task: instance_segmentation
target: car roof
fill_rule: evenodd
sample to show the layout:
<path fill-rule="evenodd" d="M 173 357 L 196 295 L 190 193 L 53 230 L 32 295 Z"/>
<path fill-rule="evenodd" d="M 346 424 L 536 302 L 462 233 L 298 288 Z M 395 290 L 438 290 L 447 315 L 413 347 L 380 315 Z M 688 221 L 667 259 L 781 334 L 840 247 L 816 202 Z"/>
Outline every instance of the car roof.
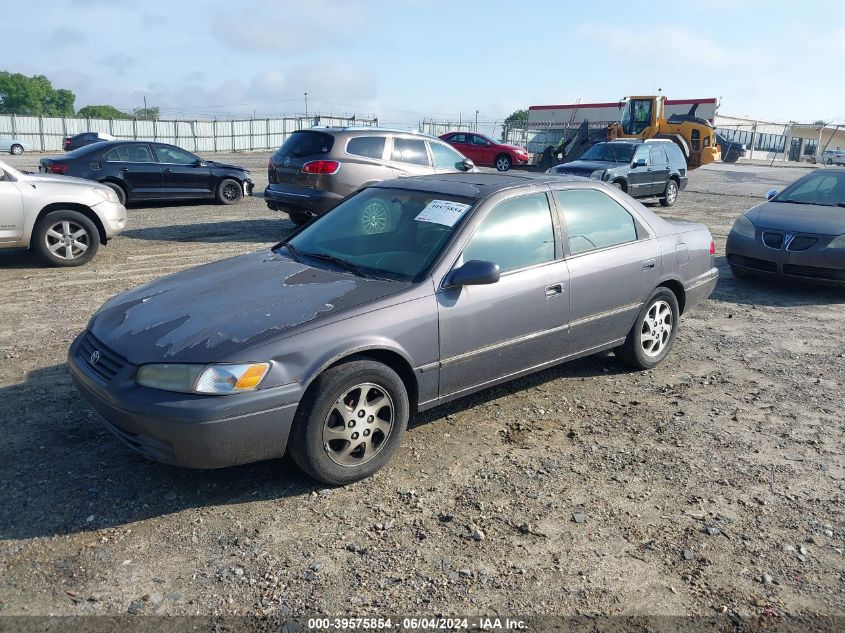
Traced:
<path fill-rule="evenodd" d="M 482 172 L 476 173 L 459 172 L 445 174 L 411 177 L 380 182 L 370 186 L 378 188 L 404 189 L 439 193 L 474 199 L 485 198 L 499 191 L 540 184 L 555 184 L 563 182 L 583 183 L 588 180 L 580 177 L 554 174 L 528 172 L 503 174 Z"/>
<path fill-rule="evenodd" d="M 329 134 L 339 134 L 343 133 L 352 134 L 394 134 L 411 135 L 426 139 L 434 139 L 442 142 L 442 139 L 410 128 L 406 129 L 371 126 L 328 126 L 324 127 L 314 127 L 295 131 L 298 132 L 321 132 Z"/>

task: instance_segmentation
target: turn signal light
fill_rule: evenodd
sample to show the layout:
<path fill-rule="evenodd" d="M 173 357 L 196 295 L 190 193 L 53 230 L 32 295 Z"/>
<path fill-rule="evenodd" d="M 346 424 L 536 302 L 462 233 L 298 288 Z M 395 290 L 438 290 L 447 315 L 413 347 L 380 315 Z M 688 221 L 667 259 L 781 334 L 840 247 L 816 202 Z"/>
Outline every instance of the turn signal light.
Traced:
<path fill-rule="evenodd" d="M 333 174 L 337 172 L 340 166 L 339 161 L 325 160 L 317 160 L 313 161 L 309 161 L 302 166 L 302 173 L 321 174 Z"/>

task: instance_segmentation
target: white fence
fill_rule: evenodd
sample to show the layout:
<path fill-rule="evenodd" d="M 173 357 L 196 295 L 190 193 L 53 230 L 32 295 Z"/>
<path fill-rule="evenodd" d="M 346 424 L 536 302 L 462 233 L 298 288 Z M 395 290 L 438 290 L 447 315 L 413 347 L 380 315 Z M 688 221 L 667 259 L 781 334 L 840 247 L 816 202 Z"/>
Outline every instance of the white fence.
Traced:
<path fill-rule="evenodd" d="M 102 132 L 110 134 L 119 139 L 155 141 L 174 144 L 190 151 L 203 152 L 218 152 L 245 151 L 278 148 L 292 132 L 317 126 L 378 126 L 378 119 L 370 119 L 320 114 L 309 117 L 274 118 L 238 120 L 137 120 L 34 117 L 30 116 L 0 115 L 0 137 L 15 138 L 29 143 L 34 151 L 54 151 L 63 149 L 63 141 L 65 137 L 85 132 Z"/>

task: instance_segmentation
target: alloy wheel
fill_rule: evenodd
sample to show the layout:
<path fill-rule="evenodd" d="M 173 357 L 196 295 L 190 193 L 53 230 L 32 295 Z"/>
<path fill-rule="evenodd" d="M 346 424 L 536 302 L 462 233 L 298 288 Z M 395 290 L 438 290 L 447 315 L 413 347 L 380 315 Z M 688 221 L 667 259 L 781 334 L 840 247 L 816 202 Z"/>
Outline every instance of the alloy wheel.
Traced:
<path fill-rule="evenodd" d="M 392 398 L 384 387 L 374 383 L 362 383 L 347 390 L 336 400 L 325 420 L 322 432 L 323 447 L 330 460 L 342 466 L 358 466 L 371 460 L 385 444 L 393 428 L 395 409 Z"/>
<path fill-rule="evenodd" d="M 666 199 L 667 203 L 671 206 L 676 201 L 677 195 L 677 186 L 674 181 L 670 181 L 667 185 L 666 192 Z"/>
<path fill-rule="evenodd" d="M 235 183 L 228 183 L 224 185 L 221 193 L 224 199 L 230 202 L 233 202 L 237 200 L 240 194 L 239 186 Z"/>
<path fill-rule="evenodd" d="M 73 260 L 83 255 L 88 249 L 91 244 L 90 236 L 85 228 L 73 221 L 63 220 L 52 225 L 45 233 L 45 240 L 48 250 L 57 257 L 67 260 Z"/>
<path fill-rule="evenodd" d="M 667 346 L 671 337 L 674 325 L 672 309 L 666 301 L 658 300 L 650 307 L 643 320 L 640 339 L 643 352 L 650 357 L 658 356 Z"/>
<path fill-rule="evenodd" d="M 496 160 L 496 167 L 498 171 L 507 171 L 510 166 L 510 160 L 505 157 L 501 157 Z"/>

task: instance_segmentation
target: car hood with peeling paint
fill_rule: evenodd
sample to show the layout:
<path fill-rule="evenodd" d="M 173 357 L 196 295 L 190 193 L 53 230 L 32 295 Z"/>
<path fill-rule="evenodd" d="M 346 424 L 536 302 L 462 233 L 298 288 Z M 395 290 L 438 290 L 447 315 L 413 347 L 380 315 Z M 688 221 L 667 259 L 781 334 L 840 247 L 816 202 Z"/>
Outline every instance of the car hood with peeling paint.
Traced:
<path fill-rule="evenodd" d="M 293 327 L 302 326 L 349 308 L 384 297 L 407 287 L 408 283 L 377 279 L 368 279 L 342 272 L 309 266 L 268 250 L 216 262 L 170 275 L 121 294 L 107 301 L 92 318 L 88 327 L 96 338 L 133 364 L 157 362 L 225 362 L 252 343 L 278 336 L 286 336 Z"/>

